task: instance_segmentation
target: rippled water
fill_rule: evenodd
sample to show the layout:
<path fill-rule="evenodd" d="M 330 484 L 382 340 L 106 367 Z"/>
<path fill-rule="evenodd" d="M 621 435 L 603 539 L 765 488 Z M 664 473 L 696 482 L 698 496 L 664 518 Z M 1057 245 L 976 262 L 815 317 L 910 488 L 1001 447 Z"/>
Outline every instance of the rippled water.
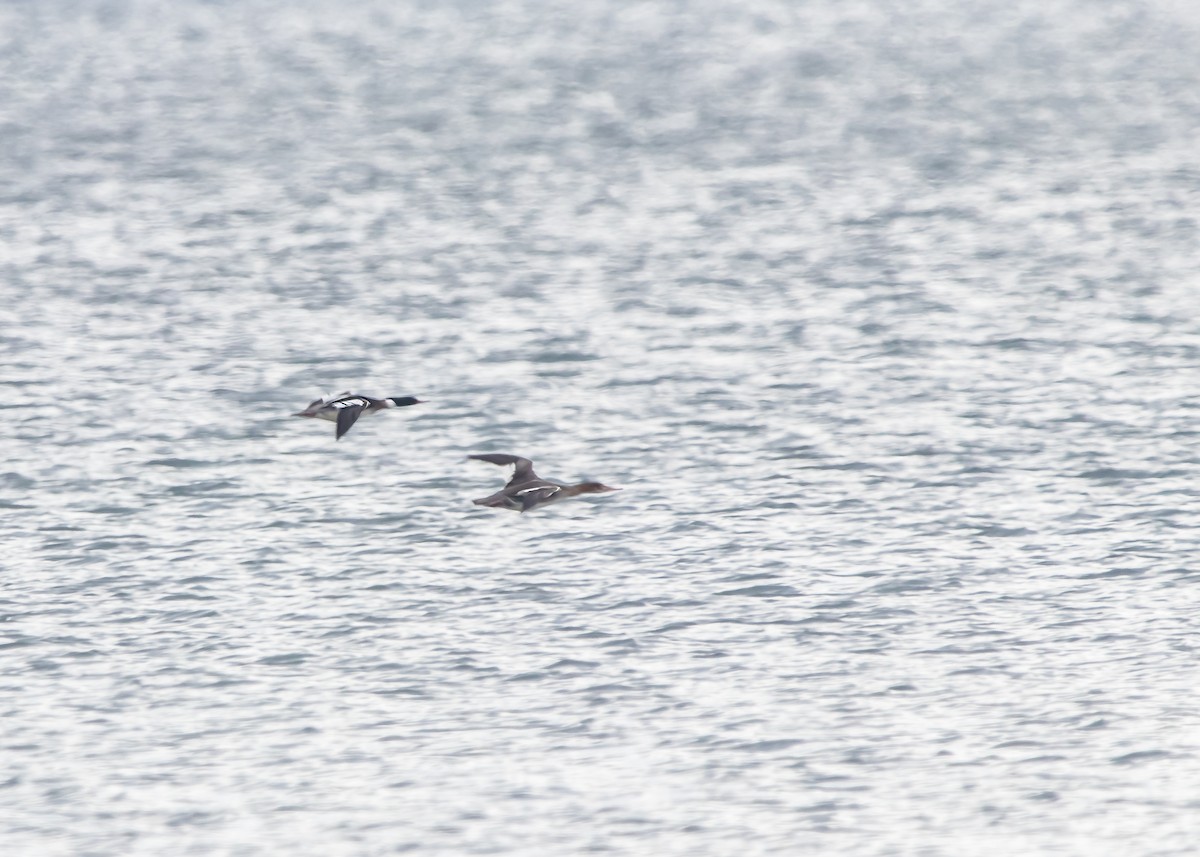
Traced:
<path fill-rule="evenodd" d="M 0 591 L 0 847 L 10 855 L 754 854 L 877 855 L 1186 855 L 1200 838 L 1197 606 L 1200 124 L 1200 16 L 1186 3 L 1144 2 L 715 3 L 224 3 L 61 1 L 0 6 L 0 370 L 8 426 L 0 443 L 4 568 Z M 465 458 L 474 451 L 526 454 L 546 477 L 601 480 L 625 490 L 519 515 L 471 505 L 503 484 L 504 470 Z M 345 389 L 430 402 L 364 419 L 337 444 L 331 424 L 289 417 L 320 392 Z"/>

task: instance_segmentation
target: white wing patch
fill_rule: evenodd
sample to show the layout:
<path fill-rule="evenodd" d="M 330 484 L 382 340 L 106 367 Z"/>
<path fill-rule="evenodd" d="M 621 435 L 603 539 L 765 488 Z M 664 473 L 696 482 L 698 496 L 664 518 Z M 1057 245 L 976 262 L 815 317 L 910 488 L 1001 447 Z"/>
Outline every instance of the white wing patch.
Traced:
<path fill-rule="evenodd" d="M 366 400 L 359 398 L 350 398 L 332 402 L 331 406 L 339 409 L 349 407 L 365 407 L 369 404 Z"/>
<path fill-rule="evenodd" d="M 519 490 L 515 492 L 516 497 L 535 492 L 544 491 L 548 492 L 548 497 L 561 490 L 561 488 L 557 486 L 539 486 Z"/>

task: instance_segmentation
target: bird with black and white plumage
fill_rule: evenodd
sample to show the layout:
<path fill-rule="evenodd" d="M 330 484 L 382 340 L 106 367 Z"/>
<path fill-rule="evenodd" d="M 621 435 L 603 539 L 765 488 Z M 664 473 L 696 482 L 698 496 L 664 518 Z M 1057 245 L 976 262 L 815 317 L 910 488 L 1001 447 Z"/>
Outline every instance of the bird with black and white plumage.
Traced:
<path fill-rule="evenodd" d="M 491 453 L 469 455 L 468 459 L 479 460 L 503 466 L 514 466 L 514 474 L 505 487 L 491 496 L 474 500 L 473 504 L 523 512 L 538 506 L 545 505 L 584 494 L 610 492 L 620 490 L 597 482 L 585 482 L 570 484 L 540 478 L 534 471 L 532 461 L 526 458 L 508 454 Z"/>
<path fill-rule="evenodd" d="M 361 416 L 375 413 L 389 408 L 409 406 L 422 403 L 422 401 L 412 396 L 380 398 L 354 394 L 347 391 L 315 399 L 303 410 L 292 415 L 328 420 L 336 423 L 336 432 L 335 439 L 341 439 Z"/>

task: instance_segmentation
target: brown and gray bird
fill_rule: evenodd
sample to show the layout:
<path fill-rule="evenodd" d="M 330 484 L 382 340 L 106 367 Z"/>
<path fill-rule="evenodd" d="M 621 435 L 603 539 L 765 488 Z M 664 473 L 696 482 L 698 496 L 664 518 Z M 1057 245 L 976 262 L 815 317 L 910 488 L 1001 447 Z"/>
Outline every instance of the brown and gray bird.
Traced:
<path fill-rule="evenodd" d="M 514 465 L 514 474 L 502 490 L 488 497 L 474 500 L 473 504 L 523 512 L 533 508 L 584 494 L 609 492 L 620 490 L 597 482 L 584 482 L 571 485 L 541 478 L 534 473 L 532 461 L 522 457 L 506 454 L 475 454 L 467 457 L 503 466 Z"/>

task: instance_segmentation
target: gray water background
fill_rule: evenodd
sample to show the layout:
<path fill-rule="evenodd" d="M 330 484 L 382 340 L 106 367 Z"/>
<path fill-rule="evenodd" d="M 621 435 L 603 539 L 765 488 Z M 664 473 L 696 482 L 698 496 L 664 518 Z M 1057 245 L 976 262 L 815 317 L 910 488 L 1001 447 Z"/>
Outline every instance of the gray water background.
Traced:
<path fill-rule="evenodd" d="M 0 850 L 6 855 L 1187 855 L 1200 843 L 1197 376 L 1200 359 L 1200 14 L 1191 3 L 991 0 L 894 2 L 176 2 L 63 2 L 0 4 L 0 363 L 5 427 L 0 435 Z M 603 480 L 624 490 L 520 515 L 470 505 L 501 485 L 505 471 L 464 457 L 487 451 L 527 454 L 547 477 Z M 365 419 L 336 444 L 331 424 L 288 417 L 323 391 L 425 397 L 430 403 Z"/>

